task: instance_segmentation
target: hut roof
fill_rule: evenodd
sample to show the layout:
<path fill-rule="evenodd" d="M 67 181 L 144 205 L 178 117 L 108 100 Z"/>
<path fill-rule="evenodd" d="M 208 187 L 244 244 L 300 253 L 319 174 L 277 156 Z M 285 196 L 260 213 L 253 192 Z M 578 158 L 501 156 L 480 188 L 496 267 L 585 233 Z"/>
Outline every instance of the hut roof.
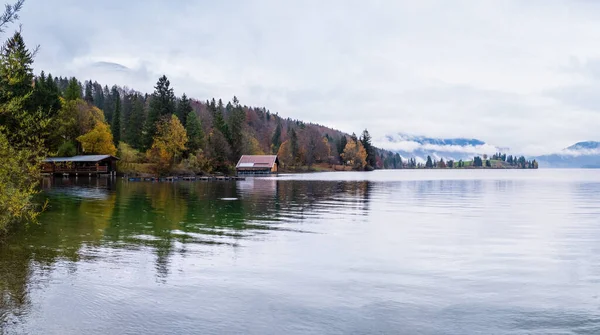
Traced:
<path fill-rule="evenodd" d="M 111 155 L 78 155 L 80 156 L 64 157 L 49 157 L 44 160 L 45 163 L 52 163 L 73 162 L 97 162 L 105 160 L 110 158 L 116 160 L 120 159 L 116 157 Z"/>
<path fill-rule="evenodd" d="M 243 155 L 237 163 L 236 168 L 271 168 L 275 163 L 279 163 L 276 155 Z"/>

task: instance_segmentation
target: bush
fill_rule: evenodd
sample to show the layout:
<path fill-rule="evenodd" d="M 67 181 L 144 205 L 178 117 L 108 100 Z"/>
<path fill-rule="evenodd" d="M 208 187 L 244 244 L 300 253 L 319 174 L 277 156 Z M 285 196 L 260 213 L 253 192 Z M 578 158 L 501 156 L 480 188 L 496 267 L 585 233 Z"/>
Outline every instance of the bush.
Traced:
<path fill-rule="evenodd" d="M 35 221 L 42 209 L 33 202 L 34 195 L 38 193 L 37 187 L 39 182 L 42 154 L 32 149 L 15 149 L 8 141 L 4 134 L 0 132 L 0 172 L 0 215 L 0 232 L 4 232 L 12 223 Z"/>

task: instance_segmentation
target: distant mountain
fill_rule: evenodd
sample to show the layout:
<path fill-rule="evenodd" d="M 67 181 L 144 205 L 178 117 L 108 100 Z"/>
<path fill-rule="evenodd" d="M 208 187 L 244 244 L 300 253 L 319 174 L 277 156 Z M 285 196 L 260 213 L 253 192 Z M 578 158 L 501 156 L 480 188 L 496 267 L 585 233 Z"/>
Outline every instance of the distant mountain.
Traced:
<path fill-rule="evenodd" d="M 558 153 L 540 156 L 535 158 L 539 163 L 539 167 L 562 168 L 600 168 L 600 142 L 592 141 L 587 141 L 583 142 L 579 142 L 562 150 Z"/>
<path fill-rule="evenodd" d="M 507 152 L 508 148 L 500 148 L 486 143 L 478 139 L 458 138 L 450 138 L 446 139 L 421 136 L 417 136 L 400 133 L 396 134 L 384 136 L 381 140 L 376 141 L 376 145 L 385 149 L 399 153 L 403 158 L 414 158 L 418 161 L 425 161 L 428 155 L 437 160 L 441 158 L 457 160 L 464 159 L 462 160 L 472 159 L 474 155 L 492 154 L 496 152 Z"/>

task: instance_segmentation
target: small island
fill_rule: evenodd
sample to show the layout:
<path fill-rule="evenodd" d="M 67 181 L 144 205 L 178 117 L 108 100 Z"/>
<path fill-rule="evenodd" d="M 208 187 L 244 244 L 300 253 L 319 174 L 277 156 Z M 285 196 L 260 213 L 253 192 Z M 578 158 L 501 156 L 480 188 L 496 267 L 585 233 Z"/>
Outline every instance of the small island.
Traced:
<path fill-rule="evenodd" d="M 425 163 L 418 163 L 412 158 L 405 164 L 406 168 L 427 169 L 538 169 L 538 163 L 535 159 L 531 160 L 527 160 L 523 155 L 519 157 L 500 153 L 496 153 L 490 157 L 486 155 L 476 156 L 471 160 L 457 160 L 459 161 L 441 159 L 437 161 L 428 156 Z"/>

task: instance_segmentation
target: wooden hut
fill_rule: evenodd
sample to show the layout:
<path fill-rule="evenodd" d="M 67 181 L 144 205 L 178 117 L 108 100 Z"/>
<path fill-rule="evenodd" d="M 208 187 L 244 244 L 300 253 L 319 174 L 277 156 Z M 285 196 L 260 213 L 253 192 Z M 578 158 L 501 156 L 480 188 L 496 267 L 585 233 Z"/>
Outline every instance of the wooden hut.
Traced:
<path fill-rule="evenodd" d="M 274 155 L 243 155 L 238 162 L 236 166 L 236 170 L 238 175 L 262 175 L 274 173 L 277 173 L 279 164 L 278 156 Z"/>
<path fill-rule="evenodd" d="M 65 157 L 52 157 L 48 158 L 43 161 L 42 173 L 55 174 L 105 174 L 116 175 L 118 158 L 111 155 L 79 155 L 81 156 Z"/>

